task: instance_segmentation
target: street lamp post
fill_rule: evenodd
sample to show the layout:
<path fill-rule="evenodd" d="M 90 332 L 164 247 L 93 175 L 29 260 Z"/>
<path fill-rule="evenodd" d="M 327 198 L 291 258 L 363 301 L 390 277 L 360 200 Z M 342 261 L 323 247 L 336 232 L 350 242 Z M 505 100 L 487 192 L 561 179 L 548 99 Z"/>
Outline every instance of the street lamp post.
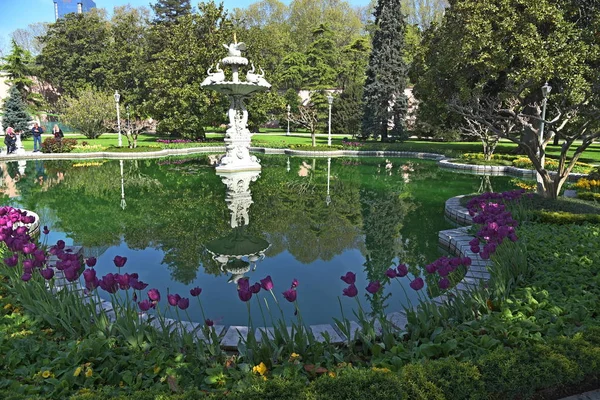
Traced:
<path fill-rule="evenodd" d="M 114 96 L 115 101 L 116 105 L 117 118 L 118 128 L 118 146 L 121 147 L 122 145 L 121 131 L 120 116 L 119 103 L 120 99 L 120 95 L 116 89 Z"/>
<path fill-rule="evenodd" d="M 331 159 L 332 158 L 328 157 L 327 164 L 327 188 L 326 203 L 328 207 L 331 202 L 330 191 L 330 175 L 331 163 Z"/>
<path fill-rule="evenodd" d="M 121 183 L 121 202 L 120 204 L 122 209 L 125 210 L 126 206 L 126 203 L 124 189 L 124 183 L 123 164 L 123 160 L 121 160 L 119 161 L 120 165 Z"/>
<path fill-rule="evenodd" d="M 287 108 L 287 129 L 286 136 L 289 136 L 290 134 L 290 116 L 291 106 L 288 104 L 286 108 Z"/>
<path fill-rule="evenodd" d="M 328 146 L 331 146 L 331 114 L 332 110 L 333 96 L 332 97 L 330 93 L 327 97 L 327 99 L 329 106 L 328 128 Z"/>
<path fill-rule="evenodd" d="M 537 150 L 541 167 L 544 168 L 545 164 L 545 153 L 542 147 L 542 144 L 544 140 L 544 134 L 545 120 L 547 101 L 549 95 L 552 89 L 552 88 L 547 81 L 541 89 L 543 97 L 542 104 L 542 110 L 541 121 L 539 131 L 539 141 Z M 537 176 L 537 181 L 541 186 L 542 180 L 541 176 L 538 171 Z"/>

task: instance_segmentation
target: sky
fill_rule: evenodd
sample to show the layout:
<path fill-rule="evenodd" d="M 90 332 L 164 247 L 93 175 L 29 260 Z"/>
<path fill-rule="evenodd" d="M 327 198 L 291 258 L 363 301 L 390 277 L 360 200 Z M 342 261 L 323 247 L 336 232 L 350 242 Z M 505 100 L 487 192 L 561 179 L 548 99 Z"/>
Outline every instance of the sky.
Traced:
<path fill-rule="evenodd" d="M 53 0 L 0 0 L 0 48 L 10 52 L 10 34 L 17 29 L 21 28 L 25 29 L 29 24 L 39 22 L 54 22 L 54 4 Z M 155 0 L 94 0 L 98 8 L 105 8 L 110 14 L 115 6 L 121 6 L 129 4 L 133 7 L 137 7 L 144 6 L 149 7 L 150 3 L 155 3 Z M 232 10 L 235 8 L 244 8 L 259 0 L 221 0 L 227 9 Z M 368 4 L 368 0 L 349 0 L 350 4 L 357 5 L 364 5 Z M 200 1 L 193 0 L 190 2 L 195 7 Z M 290 0 L 282 0 L 287 4 Z"/>

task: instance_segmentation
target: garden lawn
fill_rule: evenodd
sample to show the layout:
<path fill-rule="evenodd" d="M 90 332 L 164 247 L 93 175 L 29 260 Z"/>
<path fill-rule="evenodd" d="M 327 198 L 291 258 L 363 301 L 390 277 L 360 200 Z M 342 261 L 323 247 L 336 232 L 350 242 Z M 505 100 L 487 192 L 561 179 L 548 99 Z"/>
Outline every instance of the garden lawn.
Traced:
<path fill-rule="evenodd" d="M 382 150 L 439 153 L 451 157 L 457 157 L 464 153 L 480 153 L 482 149 L 480 142 L 443 142 L 411 139 L 401 143 L 383 143 L 371 140 L 363 142 L 349 138 L 347 142 L 358 143 L 358 146 L 343 146 L 345 140 L 339 135 L 332 135 L 332 144 L 335 149 L 344 148 L 359 150 Z M 296 145 L 311 145 L 311 135 L 304 133 L 299 134 L 293 133 L 287 137 L 285 132 L 272 130 L 270 132 L 254 134 L 252 138 L 252 146 L 262 147 L 285 148 Z M 170 144 L 160 143 L 156 140 L 166 140 L 173 139 L 168 136 L 150 133 L 152 134 L 140 134 L 138 138 L 138 147 L 149 147 L 153 149 L 202 147 L 219 144 L 224 135 L 220 133 L 207 133 L 208 142 L 174 143 Z M 68 134 L 67 137 L 76 139 L 80 145 L 73 152 L 88 152 L 109 150 L 118 146 L 118 135 L 113 133 L 106 133 L 95 139 L 89 139 L 82 135 L 76 134 Z M 592 164 L 600 165 L 600 143 L 594 143 L 584 152 L 579 161 Z M 508 141 L 501 141 L 497 146 L 495 154 L 514 154 L 516 145 Z M 549 157 L 557 158 L 560 153 L 560 146 L 549 145 L 546 150 Z M 318 146 L 327 146 L 327 135 L 318 133 L 316 141 Z M 23 141 L 26 150 L 32 150 L 34 145 L 31 137 Z M 122 141 L 123 146 L 127 147 L 127 139 L 123 136 Z M 80 146 L 84 141 L 88 146 Z M 44 134 L 44 138 L 51 136 Z"/>

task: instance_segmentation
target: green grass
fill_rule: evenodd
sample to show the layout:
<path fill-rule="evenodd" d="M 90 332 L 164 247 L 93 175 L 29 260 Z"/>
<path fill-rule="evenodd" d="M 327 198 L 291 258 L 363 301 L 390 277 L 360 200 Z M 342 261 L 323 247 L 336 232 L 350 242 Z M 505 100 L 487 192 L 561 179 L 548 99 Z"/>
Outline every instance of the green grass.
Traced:
<path fill-rule="evenodd" d="M 358 149 L 365 150 L 384 150 L 438 153 L 451 157 L 457 157 L 464 153 L 480 153 L 482 149 L 480 142 L 443 142 L 412 139 L 401 143 L 383 143 L 371 140 L 365 141 Z M 310 134 L 302 131 L 292 132 L 290 136 L 286 136 L 286 132 L 280 129 L 263 129 L 263 132 L 252 135 L 252 145 L 277 148 L 286 148 L 292 145 L 308 145 L 312 143 Z M 105 149 L 118 146 L 118 136 L 114 133 L 106 133 L 95 139 L 89 139 L 82 135 L 76 134 L 68 134 L 68 138 L 75 138 L 79 143 L 86 141 L 92 148 L 99 146 Z M 169 136 L 157 134 L 141 134 L 138 138 L 138 146 L 156 146 L 161 148 L 190 147 L 198 147 L 208 144 L 191 143 L 172 145 L 157 143 L 157 139 L 169 139 Z M 584 152 L 579 161 L 585 163 L 600 164 L 600 143 L 594 143 Z M 496 154 L 514 154 L 517 147 L 514 143 L 507 141 L 501 141 L 496 148 Z M 560 146 L 548 145 L 547 150 L 547 155 L 552 158 L 557 158 L 560 154 Z M 318 133 L 316 137 L 317 146 L 327 146 L 327 134 Z M 332 144 L 341 146 L 344 138 L 340 135 L 332 135 Z M 207 139 L 217 140 L 223 138 L 223 133 L 211 133 L 206 134 Z M 33 149 L 33 141 L 31 137 L 23 141 L 25 149 L 29 151 Z M 122 146 L 127 147 L 127 139 L 122 137 Z M 347 138 L 353 142 L 360 142 L 356 139 Z"/>

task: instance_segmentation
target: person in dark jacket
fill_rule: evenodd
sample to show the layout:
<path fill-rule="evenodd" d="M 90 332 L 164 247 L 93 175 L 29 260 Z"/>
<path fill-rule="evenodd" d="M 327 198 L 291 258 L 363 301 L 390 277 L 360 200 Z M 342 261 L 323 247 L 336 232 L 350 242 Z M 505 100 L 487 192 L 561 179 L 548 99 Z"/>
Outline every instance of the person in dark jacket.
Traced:
<path fill-rule="evenodd" d="M 41 150 L 42 143 L 41 136 L 43 132 L 43 128 L 39 126 L 37 122 L 36 122 L 31 130 L 32 136 L 33 134 L 34 146 L 34 152 L 37 152 Z"/>
<path fill-rule="evenodd" d="M 5 135 L 4 142 L 7 147 L 7 154 L 11 154 L 15 152 L 16 150 L 16 136 L 13 128 L 12 127 L 8 127 Z"/>

